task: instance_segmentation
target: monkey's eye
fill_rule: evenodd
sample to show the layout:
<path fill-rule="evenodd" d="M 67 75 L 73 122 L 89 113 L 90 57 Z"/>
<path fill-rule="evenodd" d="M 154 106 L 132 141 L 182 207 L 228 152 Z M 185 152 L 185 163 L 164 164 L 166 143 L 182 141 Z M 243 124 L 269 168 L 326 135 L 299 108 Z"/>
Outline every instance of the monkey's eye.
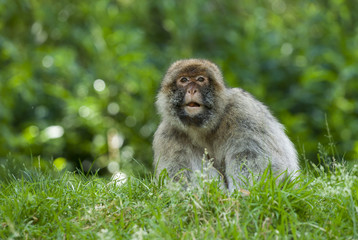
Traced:
<path fill-rule="evenodd" d="M 180 80 L 181 83 L 185 83 L 189 81 L 188 78 L 184 77 L 183 76 Z"/>
<path fill-rule="evenodd" d="M 201 76 L 197 78 L 197 81 L 202 82 L 206 81 L 205 80 L 205 78 Z"/>

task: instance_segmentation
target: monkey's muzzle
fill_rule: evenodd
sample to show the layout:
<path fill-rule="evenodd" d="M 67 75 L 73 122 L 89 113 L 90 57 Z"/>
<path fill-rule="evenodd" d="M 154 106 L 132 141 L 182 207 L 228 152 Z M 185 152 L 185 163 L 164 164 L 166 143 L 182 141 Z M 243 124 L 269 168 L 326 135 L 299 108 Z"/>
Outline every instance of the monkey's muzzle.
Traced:
<path fill-rule="evenodd" d="M 187 103 L 184 107 L 185 112 L 190 116 L 192 116 L 202 113 L 204 109 L 203 106 L 196 102 L 191 102 Z"/>

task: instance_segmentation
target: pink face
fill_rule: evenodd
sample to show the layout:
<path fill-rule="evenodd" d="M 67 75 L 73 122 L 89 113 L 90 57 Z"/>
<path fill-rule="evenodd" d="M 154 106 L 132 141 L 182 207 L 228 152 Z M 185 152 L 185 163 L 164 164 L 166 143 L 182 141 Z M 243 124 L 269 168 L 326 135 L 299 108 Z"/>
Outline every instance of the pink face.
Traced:
<path fill-rule="evenodd" d="M 195 76 L 181 76 L 177 79 L 176 83 L 179 88 L 184 88 L 185 92 L 184 103 L 183 102 L 185 112 L 190 116 L 193 116 L 203 112 L 204 108 L 203 103 L 203 97 L 201 92 L 200 91 L 201 88 L 209 85 L 209 78 L 204 75 L 199 75 Z"/>

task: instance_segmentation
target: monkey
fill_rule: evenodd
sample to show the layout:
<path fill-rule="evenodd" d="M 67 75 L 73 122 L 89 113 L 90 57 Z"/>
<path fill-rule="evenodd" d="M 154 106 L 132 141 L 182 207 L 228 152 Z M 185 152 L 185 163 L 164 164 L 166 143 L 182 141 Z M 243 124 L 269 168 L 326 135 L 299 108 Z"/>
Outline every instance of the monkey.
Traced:
<path fill-rule="evenodd" d="M 204 59 L 185 59 L 174 62 L 168 69 L 162 80 L 159 91 L 157 95 L 156 106 L 162 120 L 154 134 L 153 143 L 155 176 L 159 177 L 164 168 L 170 178 L 178 179 L 183 177 L 189 181 L 194 181 L 194 172 L 202 170 L 203 156 L 205 149 L 213 165 L 207 173 L 210 178 L 220 178 L 226 188 L 231 192 L 245 187 L 251 182 L 254 176 L 260 177 L 268 166 L 278 181 L 298 176 L 299 167 L 296 149 L 286 134 L 283 127 L 264 104 L 254 98 L 251 94 L 240 88 L 231 88 L 227 87 L 219 67 L 211 61 Z"/>

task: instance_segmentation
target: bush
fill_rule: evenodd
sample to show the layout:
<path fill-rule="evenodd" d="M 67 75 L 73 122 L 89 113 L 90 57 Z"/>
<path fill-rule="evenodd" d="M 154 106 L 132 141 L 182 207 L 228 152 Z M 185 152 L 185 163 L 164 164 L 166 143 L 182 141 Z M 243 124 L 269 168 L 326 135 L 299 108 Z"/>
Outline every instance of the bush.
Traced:
<path fill-rule="evenodd" d="M 31 155 L 45 159 L 64 159 L 66 167 L 83 165 L 85 170 L 89 170 L 92 161 L 96 160 L 93 168 L 114 171 L 121 167 L 141 174 L 150 168 L 152 159 L 151 144 L 152 137 L 159 120 L 153 103 L 160 80 L 169 62 L 180 58 L 203 57 L 215 61 L 222 69 L 229 86 L 244 88 L 266 103 L 287 128 L 289 135 L 299 149 L 304 149 L 308 159 L 314 160 L 318 142 L 327 142 L 325 116 L 339 151 L 348 159 L 356 158 L 358 151 L 358 126 L 357 111 L 358 70 L 355 65 L 358 59 L 358 41 L 357 37 L 358 7 L 354 0 L 302 1 L 286 2 L 281 0 L 259 1 L 184 1 L 102 0 L 93 2 L 47 1 L 0 1 L 1 29 L 0 44 L 0 132 L 0 155 L 2 159 L 23 158 Z"/>

